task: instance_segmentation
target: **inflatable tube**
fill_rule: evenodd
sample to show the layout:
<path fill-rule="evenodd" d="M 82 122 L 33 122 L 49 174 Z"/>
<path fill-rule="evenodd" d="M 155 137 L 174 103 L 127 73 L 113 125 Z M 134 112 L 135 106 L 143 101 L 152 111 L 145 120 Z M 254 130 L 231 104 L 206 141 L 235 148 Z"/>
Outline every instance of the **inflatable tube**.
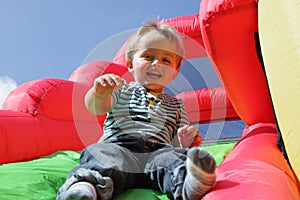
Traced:
<path fill-rule="evenodd" d="M 199 14 L 193 14 L 195 15 L 186 16 L 182 16 L 174 18 L 163 20 L 159 23 L 167 24 L 176 28 L 178 32 L 182 34 L 183 42 L 183 43 L 185 47 L 185 57 L 186 59 L 203 57 L 207 57 L 206 51 L 204 47 L 202 36 L 200 30 Z"/>
<path fill-rule="evenodd" d="M 221 165 L 217 169 L 217 183 L 214 189 L 202 199 L 207 200 L 232 199 L 230 200 L 251 199 L 262 199 L 266 200 L 283 199 L 295 200 L 300 198 L 299 194 L 299 190 L 297 186 L 297 179 L 279 150 L 276 145 L 277 133 L 275 124 L 269 123 L 259 123 L 248 127 L 244 130 L 242 139 L 234 148 L 231 153 L 227 156 Z"/>
<path fill-rule="evenodd" d="M 265 123 L 274 122 L 274 117 L 267 85 L 263 69 L 256 54 L 256 44 L 254 34 L 258 31 L 257 12 L 257 4 L 255 0 L 214 0 L 216 1 L 202 0 L 200 10 L 200 26 L 205 48 L 219 77 L 236 111 L 240 117 L 246 124 L 251 125 L 257 123 Z"/>
<path fill-rule="evenodd" d="M 227 96 L 225 91 L 223 87 L 217 87 L 213 88 L 205 88 L 193 91 L 182 92 L 176 96 L 181 99 L 182 99 L 184 104 L 187 111 L 190 122 L 197 123 L 211 123 L 219 121 L 232 120 L 238 120 L 240 119 L 237 114 Z"/>
<path fill-rule="evenodd" d="M 279 130 L 281 132 L 282 136 L 290 163 L 299 180 L 300 177 L 300 148 L 299 144 L 300 132 L 300 108 L 299 104 L 300 100 L 300 78 L 300 52 L 300 28 L 299 24 L 300 16 L 300 1 L 292 0 L 287 1 L 281 0 L 275 3 L 270 0 L 259 0 L 259 32 L 263 58 L 269 87 Z"/>
<path fill-rule="evenodd" d="M 3 106 L 3 110 L 0 111 L 0 122 L 1 126 L 0 133 L 0 163 L 6 163 L 30 160 L 41 156 L 48 155 L 59 150 L 79 150 L 84 147 L 83 143 L 76 133 L 76 129 L 72 114 L 72 94 L 74 83 L 66 80 L 50 79 L 41 80 L 25 83 L 12 92 L 6 100 Z M 87 120 L 80 122 L 87 127 L 93 127 L 92 116 L 86 111 Z M 95 133 L 86 132 L 85 141 L 90 143 L 95 140 Z M 83 87 L 81 88 L 87 90 Z"/>

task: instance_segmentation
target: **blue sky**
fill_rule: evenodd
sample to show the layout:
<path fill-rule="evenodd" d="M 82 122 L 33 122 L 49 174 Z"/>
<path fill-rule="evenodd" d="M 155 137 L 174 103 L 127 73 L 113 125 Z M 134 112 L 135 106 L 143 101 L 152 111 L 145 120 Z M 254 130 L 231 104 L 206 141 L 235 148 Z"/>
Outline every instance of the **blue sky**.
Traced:
<path fill-rule="evenodd" d="M 94 0 L 0 0 L 0 24 L 1 28 L 0 35 L 0 76 L 7 76 L 14 80 L 18 85 L 28 81 L 43 78 L 58 78 L 67 79 L 74 70 L 83 63 L 84 60 L 93 49 L 102 42 L 111 37 L 122 32 L 133 29 L 138 28 L 145 20 L 159 16 L 163 19 L 194 14 L 199 12 L 200 0 L 189 1 L 179 0 L 154 0 L 148 1 L 134 0 L 124 1 L 110 0 L 106 1 Z"/>

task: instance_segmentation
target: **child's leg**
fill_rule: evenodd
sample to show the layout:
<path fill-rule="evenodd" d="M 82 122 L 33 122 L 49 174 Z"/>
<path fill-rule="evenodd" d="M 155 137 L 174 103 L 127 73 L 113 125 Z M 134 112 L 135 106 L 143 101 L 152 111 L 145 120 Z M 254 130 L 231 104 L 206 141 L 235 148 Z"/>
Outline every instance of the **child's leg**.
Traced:
<path fill-rule="evenodd" d="M 216 180 L 215 171 L 216 165 L 214 159 L 206 151 L 195 148 L 191 149 L 173 148 L 163 148 L 152 153 L 148 160 L 145 171 L 146 175 L 152 180 L 152 189 L 158 188 L 162 192 L 173 196 L 174 199 L 194 200 L 198 200 L 209 190 L 214 186 Z"/>
<path fill-rule="evenodd" d="M 61 193 L 69 193 L 71 186 L 78 182 L 87 182 L 92 184 L 96 190 L 99 199 L 110 199 L 113 195 L 117 195 L 125 190 L 133 188 L 138 186 L 140 180 L 140 176 L 143 168 L 139 158 L 137 156 L 141 154 L 136 154 L 131 152 L 125 148 L 118 145 L 114 143 L 98 143 L 88 146 L 82 153 L 80 159 L 80 165 L 74 168 L 70 173 L 68 178 L 62 187 L 58 190 L 58 196 L 65 196 Z M 74 191 L 72 195 L 79 193 Z M 132 142 L 131 145 L 135 145 Z M 79 194 L 82 196 L 82 193 Z"/>
<path fill-rule="evenodd" d="M 186 167 L 187 173 L 183 188 L 183 199 L 196 200 L 200 199 L 206 193 L 215 185 L 216 180 L 216 176 L 215 172 L 216 164 L 214 158 L 207 152 L 196 147 L 189 150 L 187 156 Z"/>
<path fill-rule="evenodd" d="M 149 178 L 152 182 L 145 182 L 145 187 L 150 186 L 154 189 L 159 190 L 169 196 L 173 199 L 182 199 L 182 190 L 184 182 L 186 175 L 186 165 L 185 165 L 187 149 L 179 148 L 164 148 L 156 151 L 152 153 L 152 154 L 149 158 L 145 169 L 145 173 Z"/>

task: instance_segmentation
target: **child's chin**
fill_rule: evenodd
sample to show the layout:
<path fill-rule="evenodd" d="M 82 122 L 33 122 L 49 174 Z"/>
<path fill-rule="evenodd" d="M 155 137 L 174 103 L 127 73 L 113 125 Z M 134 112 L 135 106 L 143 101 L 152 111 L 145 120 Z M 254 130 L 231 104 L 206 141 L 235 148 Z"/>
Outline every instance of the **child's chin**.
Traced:
<path fill-rule="evenodd" d="M 148 84 L 144 84 L 144 87 L 152 91 L 161 92 L 163 89 L 164 87 L 165 86 L 160 83 L 146 83 Z"/>

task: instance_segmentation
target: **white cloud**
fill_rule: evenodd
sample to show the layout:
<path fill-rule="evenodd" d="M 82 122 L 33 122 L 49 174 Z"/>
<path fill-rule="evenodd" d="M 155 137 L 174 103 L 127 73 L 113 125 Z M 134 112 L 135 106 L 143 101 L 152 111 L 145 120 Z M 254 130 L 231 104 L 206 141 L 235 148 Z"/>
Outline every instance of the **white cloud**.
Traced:
<path fill-rule="evenodd" d="M 2 107 L 3 102 L 4 104 L 5 99 L 9 93 L 17 87 L 17 85 L 15 81 L 9 77 L 7 76 L 0 76 L 0 110 Z"/>

